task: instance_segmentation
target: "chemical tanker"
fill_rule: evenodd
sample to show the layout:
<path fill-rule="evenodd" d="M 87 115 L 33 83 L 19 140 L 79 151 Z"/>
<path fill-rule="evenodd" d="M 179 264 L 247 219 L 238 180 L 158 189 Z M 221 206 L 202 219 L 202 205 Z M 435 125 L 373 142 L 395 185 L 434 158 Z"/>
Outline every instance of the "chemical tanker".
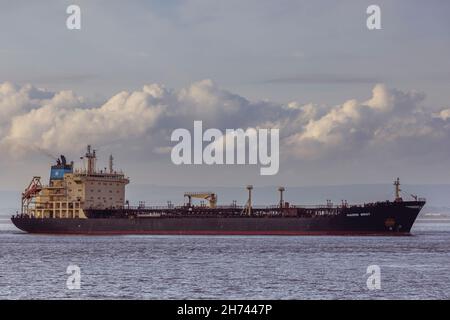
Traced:
<path fill-rule="evenodd" d="M 11 220 L 17 228 L 29 233 L 52 234 L 108 235 L 123 234 L 190 235 L 409 235 L 414 222 L 426 200 L 415 196 L 409 201 L 403 200 L 400 194 L 400 182 L 398 178 L 394 183 L 395 189 L 395 200 L 352 205 L 345 202 L 339 205 L 334 205 L 328 200 L 326 205 L 310 206 L 292 205 L 283 200 L 284 187 L 278 188 L 280 199 L 278 205 L 261 207 L 252 205 L 252 186 L 247 186 L 248 200 L 244 206 L 238 206 L 235 202 L 229 206 L 217 206 L 217 194 L 210 192 L 188 192 L 184 194 L 186 202 L 183 206 L 147 207 L 142 203 L 133 208 L 125 198 L 125 188 L 130 180 L 121 172 L 115 171 L 113 167 L 113 156 L 109 160 L 109 169 L 96 170 L 96 152 L 88 146 L 86 156 L 81 158 L 88 165 L 83 169 L 74 169 L 74 162 L 68 163 L 63 155 L 51 168 L 49 184 L 44 186 L 39 177 L 34 177 L 22 195 L 21 213 L 12 216 Z M 192 198 L 203 199 L 201 205 L 193 205 Z"/>

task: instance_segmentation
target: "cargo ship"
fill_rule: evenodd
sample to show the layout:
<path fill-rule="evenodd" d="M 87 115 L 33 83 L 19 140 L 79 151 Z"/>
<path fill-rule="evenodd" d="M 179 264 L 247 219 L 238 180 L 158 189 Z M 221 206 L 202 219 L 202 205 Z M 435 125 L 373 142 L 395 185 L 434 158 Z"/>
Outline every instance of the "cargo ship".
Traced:
<path fill-rule="evenodd" d="M 169 204 L 163 207 L 147 206 L 142 202 L 133 207 L 125 198 L 125 190 L 130 181 L 124 173 L 114 170 L 113 157 L 109 157 L 109 168 L 100 171 L 96 167 L 96 152 L 88 145 L 86 155 L 81 158 L 84 164 L 82 169 L 74 169 L 74 162 L 68 163 L 65 157 L 61 156 L 51 167 L 49 185 L 42 185 L 40 177 L 34 177 L 22 195 L 21 211 L 12 216 L 11 220 L 16 227 L 25 232 L 39 234 L 82 235 L 117 235 L 132 234 L 165 235 L 409 235 L 412 227 L 420 211 L 426 203 L 425 199 L 412 195 L 412 200 L 405 200 L 400 196 L 400 179 L 394 181 L 395 192 L 394 200 L 359 204 L 349 204 L 345 201 L 335 206 L 329 199 L 324 205 L 309 206 L 293 205 L 283 199 L 285 187 L 278 187 L 279 203 L 272 206 L 254 206 L 252 202 L 253 186 L 247 185 L 248 201 L 240 206 L 234 201 L 232 205 L 220 206 L 217 202 L 217 194 L 213 192 L 185 192 L 184 197 L 184 204 L 179 206 Z M 200 205 L 193 204 L 193 199 L 200 199 Z"/>

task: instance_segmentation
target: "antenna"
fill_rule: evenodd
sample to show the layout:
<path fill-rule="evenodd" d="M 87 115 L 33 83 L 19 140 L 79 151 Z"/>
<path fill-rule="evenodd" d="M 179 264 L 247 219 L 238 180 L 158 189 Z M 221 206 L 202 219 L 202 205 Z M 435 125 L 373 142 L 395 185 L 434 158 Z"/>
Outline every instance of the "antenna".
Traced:
<path fill-rule="evenodd" d="M 248 190 L 248 200 L 245 208 L 244 209 L 244 210 L 247 215 L 251 215 L 252 213 L 252 195 L 253 185 L 249 185 L 245 188 Z"/>
<path fill-rule="evenodd" d="M 280 200 L 279 205 L 281 210 L 282 209 L 284 205 L 283 194 L 283 193 L 285 190 L 285 188 L 281 186 L 278 189 L 278 190 L 280 193 Z"/>
<path fill-rule="evenodd" d="M 92 150 L 90 145 L 88 145 L 87 148 L 87 152 L 85 156 L 87 158 L 88 164 L 88 174 L 92 174 L 95 173 L 96 167 L 96 150 L 90 151 Z"/>
<path fill-rule="evenodd" d="M 112 174 L 114 173 L 113 165 L 114 163 L 113 164 L 114 159 L 112 155 L 110 155 L 109 162 L 109 173 Z"/>
<path fill-rule="evenodd" d="M 397 202 L 401 202 L 402 200 L 401 195 L 400 197 L 400 193 L 402 190 L 400 188 L 400 179 L 398 178 L 394 181 L 395 191 L 395 201 Z"/>

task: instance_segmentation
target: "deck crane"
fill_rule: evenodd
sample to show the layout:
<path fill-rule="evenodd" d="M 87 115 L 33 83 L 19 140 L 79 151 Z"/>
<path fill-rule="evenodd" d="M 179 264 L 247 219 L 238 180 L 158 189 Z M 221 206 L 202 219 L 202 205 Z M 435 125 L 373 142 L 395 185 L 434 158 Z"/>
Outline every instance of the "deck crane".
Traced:
<path fill-rule="evenodd" d="M 187 196 L 188 200 L 188 206 L 191 207 L 192 205 L 192 198 L 203 199 L 208 201 L 209 203 L 209 207 L 212 208 L 216 208 L 217 204 L 217 197 L 216 193 L 210 192 L 186 192 L 184 195 L 185 199 Z"/>
<path fill-rule="evenodd" d="M 28 186 L 22 194 L 22 206 L 21 210 L 22 213 L 26 212 L 28 208 L 35 198 L 40 192 L 43 188 L 43 187 L 40 180 L 41 178 L 37 176 L 35 176 L 31 181 Z"/>

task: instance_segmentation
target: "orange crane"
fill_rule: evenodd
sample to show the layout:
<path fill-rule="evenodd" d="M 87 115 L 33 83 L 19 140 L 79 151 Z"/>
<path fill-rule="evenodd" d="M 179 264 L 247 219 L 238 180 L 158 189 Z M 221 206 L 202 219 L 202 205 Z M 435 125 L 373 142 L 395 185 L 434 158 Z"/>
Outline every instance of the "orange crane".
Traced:
<path fill-rule="evenodd" d="M 43 187 L 40 180 L 41 178 L 37 176 L 35 176 L 22 194 L 22 213 L 24 213 L 24 211 L 27 211 L 30 204 L 43 188 Z"/>

